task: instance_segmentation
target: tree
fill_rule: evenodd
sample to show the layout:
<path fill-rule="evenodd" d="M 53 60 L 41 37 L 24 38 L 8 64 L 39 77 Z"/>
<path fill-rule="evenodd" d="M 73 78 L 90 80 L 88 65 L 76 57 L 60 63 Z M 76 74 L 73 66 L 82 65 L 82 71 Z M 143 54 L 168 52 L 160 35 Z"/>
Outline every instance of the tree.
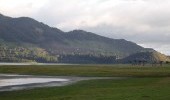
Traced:
<path fill-rule="evenodd" d="M 170 64 L 170 61 L 167 61 L 164 63 L 169 64 Z"/>
<path fill-rule="evenodd" d="M 159 63 L 161 67 L 163 65 L 163 61 L 161 61 Z"/>

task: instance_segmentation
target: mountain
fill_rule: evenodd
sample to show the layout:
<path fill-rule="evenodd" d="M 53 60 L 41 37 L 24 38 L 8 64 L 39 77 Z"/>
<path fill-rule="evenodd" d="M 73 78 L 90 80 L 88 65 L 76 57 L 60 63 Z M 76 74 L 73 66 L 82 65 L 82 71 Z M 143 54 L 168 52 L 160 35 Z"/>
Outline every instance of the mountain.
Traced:
<path fill-rule="evenodd" d="M 58 29 L 54 28 L 52 28 L 48 26 L 33 19 L 25 17 L 16 18 L 12 18 L 1 15 L 0 16 L 0 38 L 4 40 L 5 41 L 9 42 L 13 42 L 30 43 L 37 44 L 48 41 L 61 41 L 62 39 L 62 38 L 60 34 L 63 33 L 63 32 Z"/>
<path fill-rule="evenodd" d="M 152 52 L 141 52 L 133 54 L 125 58 L 120 60 L 120 62 L 125 63 L 131 63 L 129 62 L 133 63 L 131 62 L 141 61 L 145 61 L 149 63 L 160 62 L 160 61 L 167 62 L 168 61 L 169 63 L 170 59 L 170 58 L 165 55 L 160 53 L 156 51 Z"/>
<path fill-rule="evenodd" d="M 98 35 L 90 32 L 88 32 L 81 30 L 75 30 L 68 32 L 64 32 L 56 28 L 51 27 L 41 22 L 39 22 L 31 18 L 25 17 L 14 18 L 5 16 L 1 14 L 0 15 L 0 47 L 1 51 L 3 51 L 0 55 L 1 56 L 3 55 L 4 58 L 1 61 L 4 61 L 4 59 L 5 58 L 8 62 L 9 58 L 14 58 L 15 60 L 20 59 L 19 61 L 25 60 L 29 60 L 39 62 L 65 62 L 69 63 L 70 62 L 79 63 L 79 61 L 83 63 L 84 61 L 85 63 L 92 62 L 103 62 L 107 63 L 107 61 L 111 62 L 111 61 L 107 59 L 112 59 L 112 62 L 115 62 L 116 59 L 121 59 L 138 52 L 144 52 L 153 51 L 155 50 L 151 49 L 144 48 L 132 42 L 122 39 L 113 39 L 101 36 Z M 105 58 L 105 60 L 102 59 Z M 87 59 L 89 58 L 90 60 Z"/>

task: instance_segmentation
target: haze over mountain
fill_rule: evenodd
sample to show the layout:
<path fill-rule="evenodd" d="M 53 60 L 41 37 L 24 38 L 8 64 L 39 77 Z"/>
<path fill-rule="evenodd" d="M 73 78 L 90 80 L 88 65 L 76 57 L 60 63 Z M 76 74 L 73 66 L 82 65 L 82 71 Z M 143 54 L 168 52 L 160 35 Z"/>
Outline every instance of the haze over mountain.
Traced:
<path fill-rule="evenodd" d="M 116 59 L 121 59 L 133 54 L 140 52 L 155 52 L 153 51 L 155 50 L 151 49 L 144 48 L 132 42 L 122 39 L 113 39 L 97 35 L 93 33 L 84 31 L 82 30 L 75 30 L 68 32 L 64 32 L 59 29 L 51 27 L 41 22 L 39 22 L 31 18 L 26 17 L 14 18 L 8 17 L 1 14 L 0 15 L 0 43 L 1 51 L 3 51 L 3 55 L 1 52 L 1 56 L 5 57 L 0 60 L 3 61 L 8 61 L 8 60 L 2 60 L 7 57 L 9 57 L 7 59 L 11 58 L 11 56 L 14 57 L 15 61 L 17 61 L 16 59 L 20 59 L 20 61 L 27 60 L 35 61 L 40 62 L 65 62 L 65 61 L 69 63 L 69 60 L 74 63 L 79 62 L 79 61 L 83 63 L 85 57 L 85 62 L 98 62 L 103 61 L 103 58 L 105 58 L 104 62 L 108 62 L 106 61 L 111 58 L 113 63 Z M 13 59 L 9 60 L 9 61 L 13 61 Z"/>

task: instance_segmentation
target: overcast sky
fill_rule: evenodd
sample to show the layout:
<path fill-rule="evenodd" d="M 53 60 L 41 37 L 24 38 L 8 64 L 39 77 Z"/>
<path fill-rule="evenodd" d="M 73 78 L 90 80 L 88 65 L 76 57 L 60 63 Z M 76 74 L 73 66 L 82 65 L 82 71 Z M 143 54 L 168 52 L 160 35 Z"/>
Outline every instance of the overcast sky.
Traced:
<path fill-rule="evenodd" d="M 94 32 L 97 34 L 113 38 L 124 39 L 135 42 L 140 45 L 145 46 L 143 47 L 153 48 L 165 54 L 170 55 L 170 0 L 0 0 L 0 13 L 8 16 L 15 17 L 19 17 L 24 16 L 31 17 L 35 19 L 51 26 L 56 27 L 64 31 L 68 31 L 76 29 L 82 29 L 87 31 Z"/>

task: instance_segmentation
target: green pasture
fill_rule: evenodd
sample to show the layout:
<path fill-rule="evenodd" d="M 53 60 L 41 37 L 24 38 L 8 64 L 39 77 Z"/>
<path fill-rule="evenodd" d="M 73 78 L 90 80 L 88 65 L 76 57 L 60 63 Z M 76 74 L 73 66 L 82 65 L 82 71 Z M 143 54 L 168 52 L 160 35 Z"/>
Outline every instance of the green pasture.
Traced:
<path fill-rule="evenodd" d="M 155 66 L 153 67 L 149 65 L 144 67 L 140 66 L 122 65 L 57 65 L 45 66 L 32 65 L 28 66 L 0 66 L 0 73 L 17 74 L 21 74 L 44 75 L 51 75 L 56 76 L 54 75 L 63 76 L 88 76 L 90 77 L 95 76 L 99 76 L 103 77 L 108 76 L 112 77 L 117 76 L 122 77 L 120 76 L 132 77 L 130 78 L 113 80 L 115 79 L 97 80 L 93 80 L 83 81 L 70 85 L 61 87 L 39 88 L 28 90 L 23 90 L 7 92 L 0 92 L 0 100 L 169 100 L 170 98 L 170 67 L 169 65 L 159 66 Z"/>

